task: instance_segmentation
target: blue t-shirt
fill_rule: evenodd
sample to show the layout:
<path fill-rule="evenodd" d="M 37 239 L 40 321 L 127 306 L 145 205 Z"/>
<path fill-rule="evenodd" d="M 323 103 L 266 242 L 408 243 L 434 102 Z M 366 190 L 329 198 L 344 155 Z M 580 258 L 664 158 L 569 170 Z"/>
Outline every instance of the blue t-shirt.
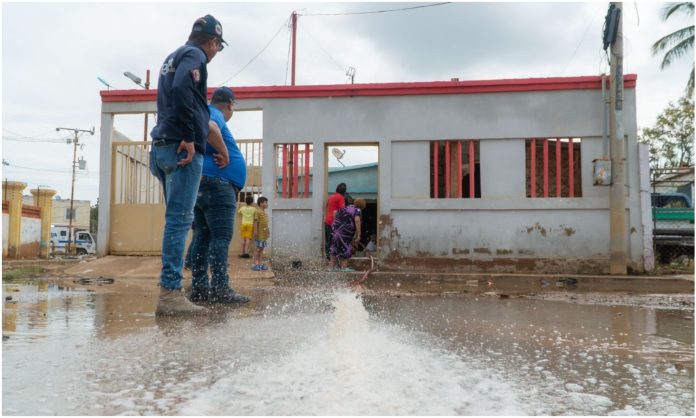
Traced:
<path fill-rule="evenodd" d="M 223 140 L 228 150 L 230 162 L 227 166 L 221 169 L 215 163 L 213 155 L 216 151 L 209 143 L 206 146 L 206 151 L 204 157 L 202 176 L 214 177 L 229 181 L 239 189 L 244 187 L 246 179 L 246 164 L 244 158 L 228 128 L 222 112 L 213 105 L 209 105 L 210 115 L 210 119 L 216 123 L 220 128 Z"/>

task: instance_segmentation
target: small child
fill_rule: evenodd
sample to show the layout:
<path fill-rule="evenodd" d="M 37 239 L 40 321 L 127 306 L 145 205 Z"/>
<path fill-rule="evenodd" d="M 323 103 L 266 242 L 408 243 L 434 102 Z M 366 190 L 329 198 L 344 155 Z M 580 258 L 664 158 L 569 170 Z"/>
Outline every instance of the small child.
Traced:
<path fill-rule="evenodd" d="M 370 236 L 370 240 L 366 246 L 365 245 L 364 254 L 367 257 L 376 253 L 376 243 L 375 245 L 376 240 L 376 236 L 375 234 L 371 234 Z"/>
<path fill-rule="evenodd" d="M 251 194 L 247 194 L 245 201 L 246 205 L 240 208 L 238 212 L 241 216 L 241 227 L 242 251 L 239 257 L 242 258 L 250 258 L 249 249 L 250 248 L 253 236 L 254 216 L 256 212 L 256 209 L 253 205 L 253 197 Z"/>
<path fill-rule="evenodd" d="M 268 216 L 265 211 L 268 206 L 268 199 L 262 196 L 257 199 L 258 208 L 255 213 L 254 218 L 253 239 L 254 237 L 256 249 L 254 256 L 252 270 L 255 271 L 269 270 L 267 266 L 263 264 L 263 252 L 267 245 L 267 240 L 270 236 L 270 232 Z"/>

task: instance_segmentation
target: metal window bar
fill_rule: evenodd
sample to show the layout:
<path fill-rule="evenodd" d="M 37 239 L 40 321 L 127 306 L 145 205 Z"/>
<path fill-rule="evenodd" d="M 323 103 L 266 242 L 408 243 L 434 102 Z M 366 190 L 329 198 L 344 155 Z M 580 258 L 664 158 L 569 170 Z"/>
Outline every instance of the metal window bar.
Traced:
<path fill-rule="evenodd" d="M 461 198 L 465 197 L 472 198 L 476 198 L 476 185 L 479 180 L 476 174 L 476 140 L 436 140 L 432 141 L 431 162 L 431 176 L 432 180 L 431 193 L 431 198 Z M 466 159 L 469 169 L 468 190 L 468 194 L 464 192 L 465 180 L 463 173 L 463 168 L 465 159 L 464 152 L 465 148 L 467 153 Z M 467 142 L 464 148 L 462 142 Z"/>
<path fill-rule="evenodd" d="M 538 191 L 543 190 L 543 197 L 582 197 L 581 188 L 581 171 L 580 138 L 560 138 L 542 139 L 535 138 L 526 140 L 527 176 L 527 196 L 532 198 L 541 197 Z M 549 145 L 555 148 L 555 152 L 548 152 Z M 556 179 L 552 182 L 548 181 L 552 176 Z M 541 151 L 542 159 L 537 158 Z"/>
<path fill-rule="evenodd" d="M 549 166 L 548 143 L 548 139 L 543 139 L 543 178 L 544 184 L 543 182 L 544 197 L 547 198 L 549 197 L 549 172 L 548 174 Z"/>
<path fill-rule="evenodd" d="M 310 183 L 313 150 L 310 143 L 296 144 L 278 144 L 276 148 L 279 160 L 280 194 L 281 198 L 308 198 L 311 196 Z"/>
<path fill-rule="evenodd" d="M 561 197 L 561 176 L 562 172 L 561 159 L 561 143 L 560 138 L 555 138 L 556 144 L 556 171 L 555 175 L 556 179 L 556 197 Z"/>
<path fill-rule="evenodd" d="M 450 198 L 450 179 L 451 175 L 450 168 L 450 141 L 446 139 L 445 144 L 445 176 L 444 174 L 445 182 L 445 189 L 444 198 Z"/>
<path fill-rule="evenodd" d="M 531 153 L 530 172 L 530 183 L 529 181 L 531 192 L 531 197 L 534 198 L 536 197 L 536 180 L 537 182 L 536 173 L 536 139 L 531 139 L 531 150 L 530 155 Z"/>
<path fill-rule="evenodd" d="M 462 141 L 458 139 L 457 144 L 457 178 L 460 179 L 457 183 L 457 198 L 463 198 L 463 186 L 462 181 L 463 177 L 462 172 Z"/>
<path fill-rule="evenodd" d="M 475 164 L 475 155 L 474 157 L 475 149 L 475 145 L 474 140 L 468 140 L 469 150 L 469 198 L 471 199 L 475 198 L 475 179 L 476 175 Z"/>

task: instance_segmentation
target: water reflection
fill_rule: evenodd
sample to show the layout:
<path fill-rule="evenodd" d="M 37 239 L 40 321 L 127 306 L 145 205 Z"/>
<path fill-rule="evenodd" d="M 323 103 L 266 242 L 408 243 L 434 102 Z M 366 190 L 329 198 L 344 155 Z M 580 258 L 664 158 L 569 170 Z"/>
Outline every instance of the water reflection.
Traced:
<path fill-rule="evenodd" d="M 382 293 L 360 298 L 349 292 L 325 288 L 248 289 L 253 302 L 244 306 L 215 309 L 209 315 L 187 319 L 154 317 L 156 294 L 127 293 L 97 294 L 41 284 L 18 286 L 18 293 L 4 285 L 5 295 L 12 295 L 15 302 L 3 301 L 3 333 L 11 338 L 3 343 L 3 414 L 109 415 L 114 414 L 220 414 L 225 415 L 330 414 L 433 414 L 462 415 L 479 414 L 693 414 L 693 312 L 622 306 L 596 306 L 521 299 L 497 299 L 468 296 L 426 296 L 394 297 Z"/>

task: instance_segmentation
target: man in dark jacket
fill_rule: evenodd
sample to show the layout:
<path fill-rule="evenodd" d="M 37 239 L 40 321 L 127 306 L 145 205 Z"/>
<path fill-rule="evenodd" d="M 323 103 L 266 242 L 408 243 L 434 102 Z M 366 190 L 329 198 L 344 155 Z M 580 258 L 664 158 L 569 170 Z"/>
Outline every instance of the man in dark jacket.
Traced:
<path fill-rule="evenodd" d="M 150 159 L 150 170 L 162 183 L 166 207 L 164 232 L 162 243 L 162 267 L 160 279 L 160 293 L 156 315 L 171 315 L 204 313 L 205 309 L 195 305 L 186 299 L 181 287 L 185 242 L 186 236 L 193 220 L 193 210 L 201 177 L 203 161 L 209 130 L 210 116 L 207 103 L 207 65 L 223 47 L 222 26 L 211 14 L 195 20 L 188 42 L 168 56 L 160 70 L 157 99 L 158 115 L 157 124 L 150 133 L 153 138 Z"/>

